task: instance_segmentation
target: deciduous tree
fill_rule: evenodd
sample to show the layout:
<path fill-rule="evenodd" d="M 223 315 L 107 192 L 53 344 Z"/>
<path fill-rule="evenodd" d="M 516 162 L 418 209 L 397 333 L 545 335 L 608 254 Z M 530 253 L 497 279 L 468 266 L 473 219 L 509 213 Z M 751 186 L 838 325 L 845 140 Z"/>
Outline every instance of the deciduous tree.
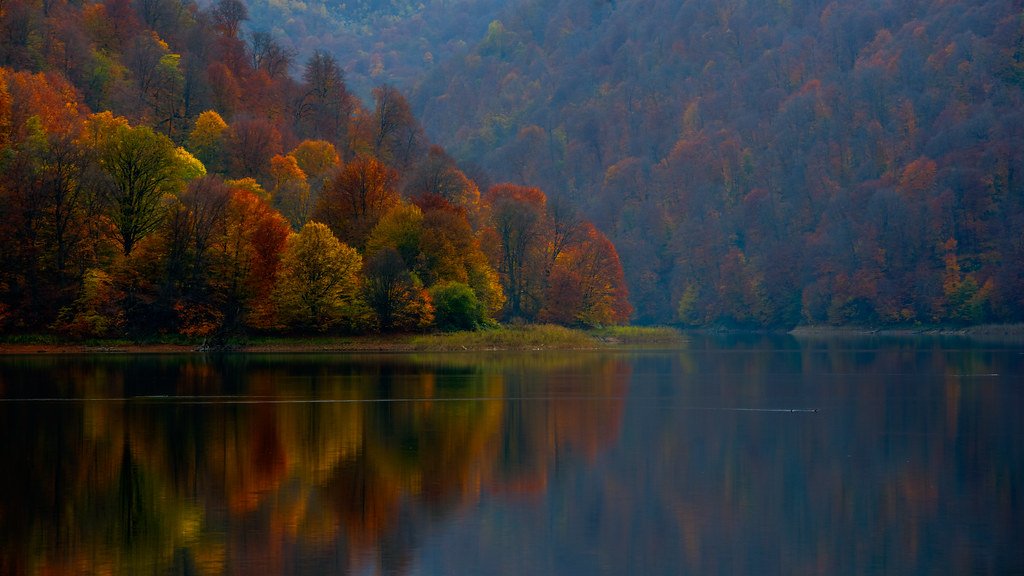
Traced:
<path fill-rule="evenodd" d="M 547 281 L 545 306 L 541 314 L 543 320 L 562 324 L 589 327 L 627 323 L 631 312 L 623 272 L 616 250 L 609 240 L 590 224 L 581 225 L 578 240 L 567 246 L 556 259 Z"/>
<path fill-rule="evenodd" d="M 422 155 L 426 137 L 404 96 L 394 87 L 386 84 L 376 88 L 372 92 L 375 103 L 374 118 L 374 154 L 396 168 L 404 170 Z"/>
<path fill-rule="evenodd" d="M 350 329 L 361 313 L 359 299 L 359 273 L 362 263 L 357 251 L 339 241 L 327 226 L 318 222 L 312 222 L 304 226 L 301 232 L 292 234 L 288 237 L 282 258 L 274 295 L 282 319 L 286 324 L 296 328 L 325 331 L 341 324 Z"/>
<path fill-rule="evenodd" d="M 416 278 L 412 275 L 398 251 L 388 245 L 368 257 L 364 271 L 364 291 L 367 303 L 375 311 L 378 326 L 382 331 L 420 329 L 429 325 L 433 320 L 433 311 L 428 295 Z"/>
<path fill-rule="evenodd" d="M 249 18 L 247 6 L 240 0 L 219 0 L 211 9 L 214 27 L 217 31 L 226 37 L 233 38 L 237 36 L 241 23 Z"/>
<path fill-rule="evenodd" d="M 229 333 L 242 325 L 266 330 L 274 326 L 276 312 L 275 299 L 271 298 L 277 278 L 280 259 L 290 232 L 288 222 L 255 193 L 248 190 L 235 188 L 227 207 L 224 225 L 224 234 L 215 242 L 214 250 L 219 253 L 217 258 L 218 268 L 214 271 L 213 280 L 224 295 L 224 326 Z"/>
<path fill-rule="evenodd" d="M 293 156 L 276 155 L 271 160 L 271 167 L 270 171 L 274 186 L 271 195 L 272 203 L 289 222 L 294 230 L 300 230 L 309 220 L 313 207 L 313 198 L 304 172 L 299 168 L 298 164 Z"/>
<path fill-rule="evenodd" d="M 293 150 L 288 154 L 296 160 L 299 167 L 306 175 L 310 188 L 317 193 L 323 186 L 333 171 L 337 169 L 341 161 L 335 146 L 324 140 L 304 140 Z"/>
<path fill-rule="evenodd" d="M 498 274 L 488 261 L 479 241 L 474 235 L 468 219 L 463 212 L 449 207 L 428 209 L 423 214 L 422 232 L 420 236 L 420 257 L 418 263 L 420 276 L 428 286 L 448 282 L 467 283 L 474 291 L 479 301 L 485 305 L 488 315 L 497 314 L 506 300 Z"/>
<path fill-rule="evenodd" d="M 198 115 L 188 139 L 188 148 L 207 168 L 211 172 L 220 172 L 223 168 L 223 157 L 225 150 L 225 138 L 228 125 L 216 111 L 208 110 Z"/>
<path fill-rule="evenodd" d="M 285 76 L 295 56 L 295 50 L 283 47 L 271 33 L 264 30 L 255 30 L 249 36 L 249 47 L 250 63 L 253 69 L 263 71 L 272 79 Z"/>
<path fill-rule="evenodd" d="M 312 216 L 313 220 L 327 224 L 338 237 L 350 245 L 362 248 L 371 230 L 386 213 L 401 202 L 396 189 L 397 172 L 373 157 L 362 157 L 348 164 L 327 185 L 318 200 Z"/>
<path fill-rule="evenodd" d="M 114 123 L 113 130 L 100 135 L 97 141 L 99 165 L 109 177 L 104 193 L 109 207 L 108 216 L 112 224 L 115 239 L 120 246 L 124 255 L 128 256 L 139 241 L 157 230 L 163 222 L 165 208 L 162 202 L 164 195 L 177 193 L 184 184 L 183 171 L 186 167 L 184 160 L 169 138 L 145 126 L 132 128 L 123 123 Z M 100 117 L 94 116 L 89 119 L 95 124 Z M 101 122 L 109 126 L 109 118 L 104 118 Z M 86 132 L 96 131 L 87 125 Z"/>
<path fill-rule="evenodd" d="M 225 233 L 224 226 L 231 190 L 217 177 L 203 177 L 190 182 L 186 190 L 170 205 L 163 231 L 165 246 L 165 277 L 161 295 L 162 302 L 176 314 L 179 330 L 187 335 L 209 337 L 221 332 L 224 324 L 223 293 L 212 284 L 218 254 L 212 247 Z"/>
<path fill-rule="evenodd" d="M 297 134 L 301 137 L 327 140 L 337 145 L 349 144 L 349 129 L 353 114 L 357 108 L 357 103 L 347 90 L 343 73 L 335 58 L 324 52 L 316 51 L 306 62 L 302 77 L 305 84 L 304 89 L 297 94 L 291 106 Z"/>
<path fill-rule="evenodd" d="M 281 134 L 273 124 L 264 119 L 242 119 L 233 123 L 228 130 L 226 140 L 227 144 L 229 173 L 236 178 L 252 177 L 258 179 L 269 176 L 270 160 L 274 155 L 282 153 Z"/>
<path fill-rule="evenodd" d="M 491 237 L 489 256 L 501 276 L 503 289 L 508 299 L 506 303 L 506 317 L 510 319 L 517 318 L 531 318 L 539 311 L 541 282 L 539 275 L 543 271 L 542 256 L 547 225 L 546 216 L 546 197 L 540 189 L 500 183 L 489 190 L 484 200 L 490 212 L 487 235 Z"/>
<path fill-rule="evenodd" d="M 468 215 L 475 216 L 479 209 L 480 193 L 477 185 L 458 169 L 454 160 L 439 146 L 431 146 L 427 155 L 413 169 L 404 186 L 405 196 L 415 199 L 429 195 L 435 195 L 443 198 L 453 205 L 465 209 Z"/>
<path fill-rule="evenodd" d="M 411 266 L 418 266 L 418 262 L 421 258 L 421 240 L 423 232 L 423 215 L 419 208 L 414 205 L 402 203 L 393 208 L 381 218 L 370 234 L 366 242 L 364 251 L 367 257 L 371 257 L 377 252 L 387 248 L 395 249 L 403 260 Z"/>

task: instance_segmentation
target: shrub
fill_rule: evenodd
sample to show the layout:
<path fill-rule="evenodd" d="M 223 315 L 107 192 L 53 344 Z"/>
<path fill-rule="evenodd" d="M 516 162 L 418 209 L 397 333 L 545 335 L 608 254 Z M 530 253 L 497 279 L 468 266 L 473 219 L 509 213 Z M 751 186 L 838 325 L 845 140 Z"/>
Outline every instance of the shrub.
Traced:
<path fill-rule="evenodd" d="M 430 295 L 434 304 L 435 325 L 441 330 L 446 332 L 464 330 L 473 330 L 488 323 L 485 306 L 477 297 L 476 293 L 466 284 L 455 282 L 438 284 L 430 289 Z"/>

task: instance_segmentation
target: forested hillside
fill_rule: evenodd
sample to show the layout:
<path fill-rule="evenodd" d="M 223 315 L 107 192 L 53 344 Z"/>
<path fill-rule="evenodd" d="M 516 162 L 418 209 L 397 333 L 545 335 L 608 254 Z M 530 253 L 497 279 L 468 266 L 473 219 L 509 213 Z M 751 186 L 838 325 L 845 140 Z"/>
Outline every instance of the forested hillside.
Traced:
<path fill-rule="evenodd" d="M 462 283 L 491 316 L 592 324 L 621 321 L 628 312 L 615 253 L 621 256 L 636 321 L 702 326 L 785 327 L 800 324 L 963 324 L 1024 320 L 1024 17 L 1013 1 L 899 2 L 587 1 L 560 0 L 301 3 L 225 0 L 204 6 L 173 0 L 85 2 L 9 0 L 0 3 L 0 242 L 0 330 L 224 332 L 237 329 L 410 327 L 437 324 L 435 286 Z M 334 299 L 349 315 L 288 318 L 278 313 L 287 298 L 278 283 L 287 238 L 315 220 L 360 263 L 348 296 Z M 244 238 L 250 254 L 234 269 L 227 228 L 226 206 L 284 219 L 280 233 Z M 119 149 L 159 149 L 159 185 L 143 194 L 115 166 Z M 371 313 L 367 272 L 382 274 L 398 263 L 409 309 L 393 311 L 384 287 Z M 423 73 L 408 101 L 383 79 L 408 87 Z"/>
<path fill-rule="evenodd" d="M 481 43 L 441 64 L 421 82 L 410 100 L 431 137 L 446 145 L 456 159 L 480 164 L 500 179 L 542 188 L 583 208 L 619 247 L 638 321 L 751 327 L 811 324 L 960 324 L 1024 320 L 1024 20 L 1021 3 L 1009 0 L 912 1 L 872 0 L 789 0 L 774 2 L 687 0 L 527 0 L 491 27 Z"/>
<path fill-rule="evenodd" d="M 502 14 L 506 5 L 515 5 L 513 0 L 247 0 L 251 19 L 247 26 L 251 33 L 266 33 L 302 58 L 318 50 L 334 55 L 345 70 L 352 92 L 368 98 L 372 88 L 384 82 L 401 87 L 411 86 L 437 63 L 474 45 L 485 35 L 489 23 Z"/>
<path fill-rule="evenodd" d="M 371 108 L 350 93 L 337 57 L 317 51 L 301 62 L 270 35 L 244 32 L 248 11 L 240 0 L 221 0 L 206 8 L 176 0 L 109 0 L 100 3 L 27 0 L 4 0 L 0 10 L 0 332 L 52 332 L 74 336 L 147 336 L 172 332 L 217 340 L 243 333 L 401 331 L 472 328 L 503 320 L 525 319 L 581 326 L 622 323 L 631 315 L 616 247 L 575 211 L 536 188 L 501 183 L 481 190 L 442 148 L 431 145 L 401 92 L 386 83 L 373 88 Z"/>

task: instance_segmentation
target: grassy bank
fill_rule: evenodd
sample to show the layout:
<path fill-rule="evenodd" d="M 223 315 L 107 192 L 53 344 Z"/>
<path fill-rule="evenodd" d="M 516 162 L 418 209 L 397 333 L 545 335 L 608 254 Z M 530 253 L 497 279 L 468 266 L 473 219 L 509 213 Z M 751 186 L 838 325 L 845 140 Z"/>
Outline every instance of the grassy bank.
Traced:
<path fill-rule="evenodd" d="M 615 326 L 593 330 L 589 333 L 602 342 L 611 345 L 642 346 L 669 346 L 682 343 L 685 339 L 681 332 L 673 328 L 666 327 Z"/>
<path fill-rule="evenodd" d="M 598 341 L 586 332 L 553 325 L 526 325 L 501 327 L 482 330 L 432 334 L 413 337 L 410 342 L 414 350 L 529 350 L 552 349 L 589 349 L 598 347 Z"/>
<path fill-rule="evenodd" d="M 308 339 L 278 338 L 248 343 L 240 347 L 244 351 L 271 350 L 278 348 L 303 350 L 430 351 L 515 350 L 578 350 L 644 346 L 668 346 L 681 343 L 684 339 L 680 332 L 672 328 L 662 327 L 611 327 L 592 330 L 572 329 L 556 325 L 513 325 L 470 331 L 416 335 L 379 335 L 344 338 L 320 338 Z"/>

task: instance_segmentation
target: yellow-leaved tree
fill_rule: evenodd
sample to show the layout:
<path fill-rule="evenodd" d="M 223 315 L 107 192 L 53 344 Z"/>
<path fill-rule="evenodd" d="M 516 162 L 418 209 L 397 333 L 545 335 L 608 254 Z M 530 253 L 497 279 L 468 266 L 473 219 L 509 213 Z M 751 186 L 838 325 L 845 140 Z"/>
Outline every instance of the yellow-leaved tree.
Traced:
<path fill-rule="evenodd" d="M 286 242 L 274 295 L 282 321 L 287 325 L 298 329 L 322 331 L 337 327 L 351 329 L 358 327 L 366 318 L 366 307 L 359 299 L 359 274 L 362 262 L 357 251 L 338 240 L 325 224 L 310 221 L 300 232 L 291 234 Z"/>
<path fill-rule="evenodd" d="M 274 184 L 271 196 L 273 204 L 288 221 L 294 230 L 299 230 L 309 221 L 312 208 L 312 199 L 306 175 L 301 169 L 293 156 L 275 155 L 270 162 L 271 167 L 270 171 Z"/>
<path fill-rule="evenodd" d="M 305 140 L 289 153 L 297 162 L 300 169 L 305 173 L 311 188 L 315 191 L 319 191 L 326 179 L 340 164 L 340 159 L 337 151 L 331 143 L 321 140 L 313 141 Z"/>
<path fill-rule="evenodd" d="M 188 144 L 189 150 L 212 172 L 220 172 L 223 168 L 224 142 L 226 130 L 229 126 L 218 113 L 212 110 L 208 110 L 199 115 L 195 122 L 192 130 L 189 135 Z"/>

